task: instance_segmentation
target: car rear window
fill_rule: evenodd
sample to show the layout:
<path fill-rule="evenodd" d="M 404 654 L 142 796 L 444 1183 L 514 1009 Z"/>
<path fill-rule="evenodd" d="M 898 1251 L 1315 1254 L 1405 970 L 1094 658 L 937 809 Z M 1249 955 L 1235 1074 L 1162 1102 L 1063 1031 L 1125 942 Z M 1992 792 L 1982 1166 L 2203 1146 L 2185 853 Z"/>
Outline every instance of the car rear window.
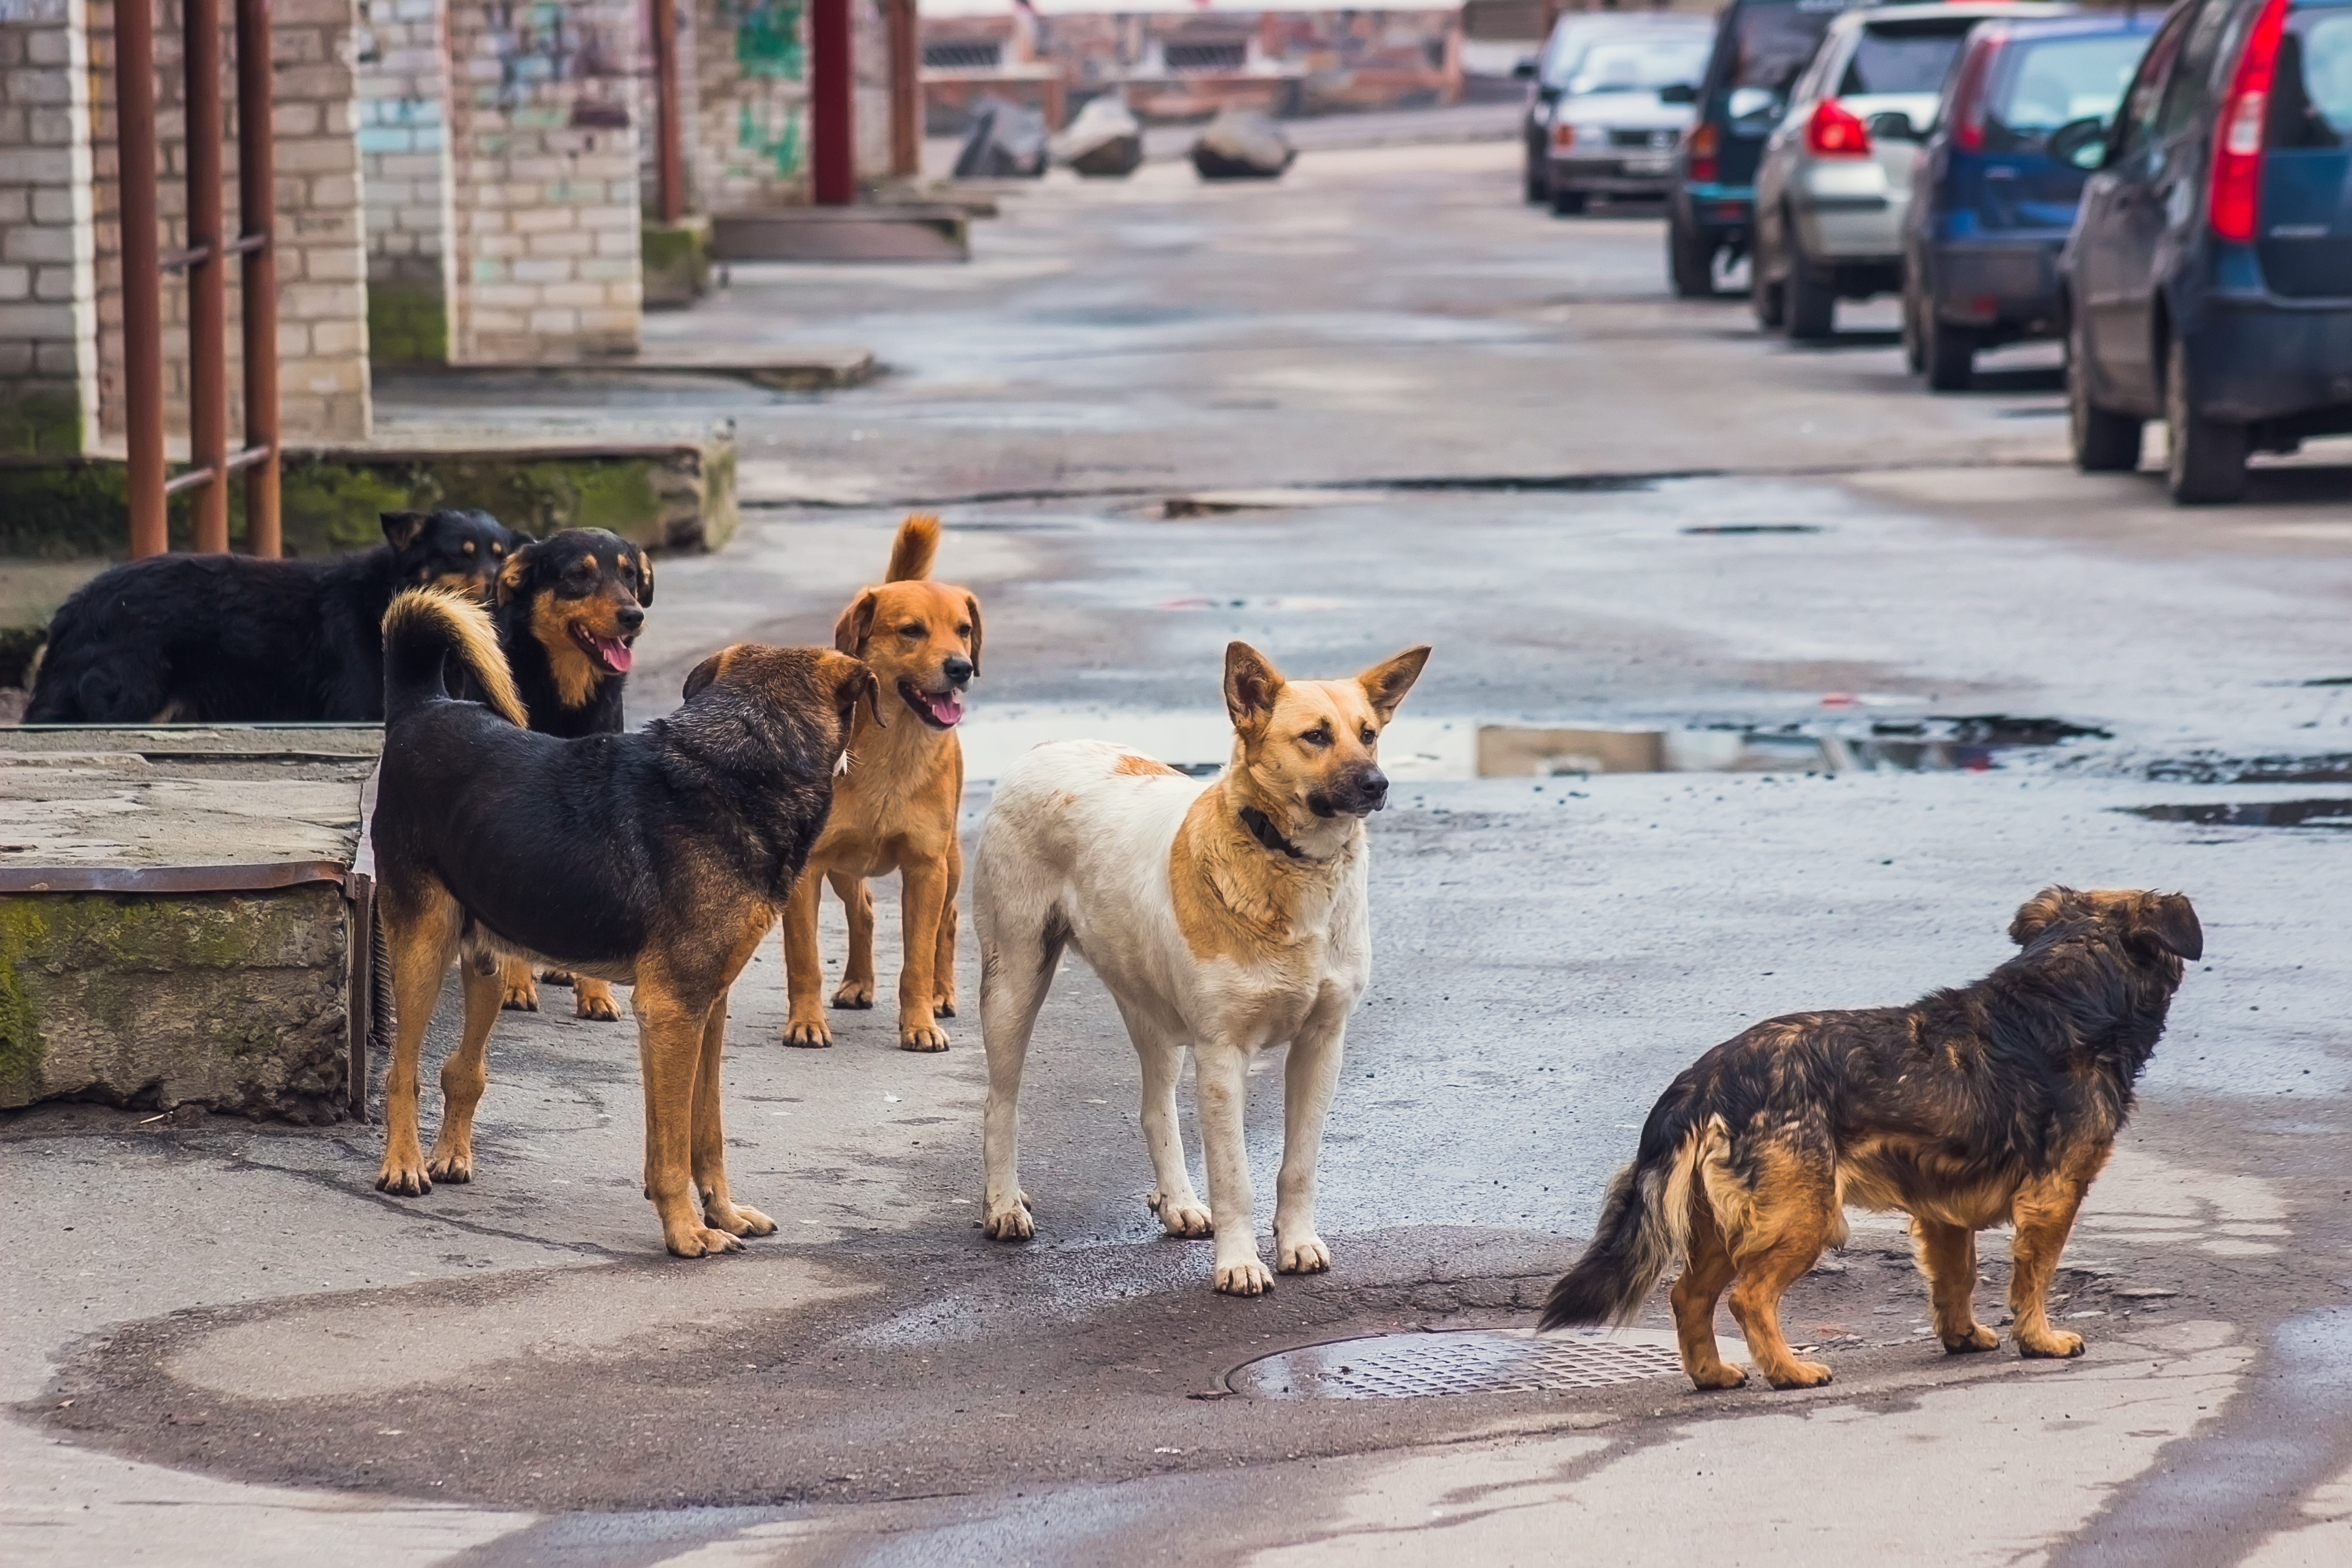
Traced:
<path fill-rule="evenodd" d="M 1847 6 L 1851 0 L 1798 0 L 1793 4 L 1749 4 L 1738 7 L 1732 23 L 1731 57 L 1714 92 L 1710 114 L 1727 114 L 1733 121 L 1770 120 L 1780 112 L 1790 88 L 1810 62 L 1829 26 Z"/>
<path fill-rule="evenodd" d="M 1704 69 L 1712 40 L 1702 32 L 1695 36 L 1640 38 L 1633 37 L 1602 38 L 1592 43 L 1570 69 L 1564 89 L 1571 95 L 1621 91 L 1652 91 L 1673 85 L 1696 85 Z"/>
<path fill-rule="evenodd" d="M 2106 120 L 2114 115 L 2149 39 L 2145 33 L 2027 40 L 2012 44 L 2001 55 L 1989 97 L 1986 128 L 1988 148 L 1997 151 L 2037 147 L 2053 130 L 2074 121 L 2088 118 Z"/>
<path fill-rule="evenodd" d="M 1865 26 L 1838 89 L 1838 96 L 1885 94 L 1939 94 L 1976 17 L 1943 21 L 1895 23 Z"/>
<path fill-rule="evenodd" d="M 2273 148 L 2335 148 L 2352 143 L 2352 5 L 2306 6 L 2291 15 L 2282 38 L 2272 100 L 2268 142 Z"/>

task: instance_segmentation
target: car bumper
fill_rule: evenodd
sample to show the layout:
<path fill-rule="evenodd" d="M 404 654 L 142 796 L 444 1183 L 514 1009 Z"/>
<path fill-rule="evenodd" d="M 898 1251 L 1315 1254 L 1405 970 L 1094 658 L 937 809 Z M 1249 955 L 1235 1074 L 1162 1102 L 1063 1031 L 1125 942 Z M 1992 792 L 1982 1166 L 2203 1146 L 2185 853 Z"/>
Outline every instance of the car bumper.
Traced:
<path fill-rule="evenodd" d="M 1754 197 L 1753 186 L 1684 181 L 1677 186 L 1668 182 L 1687 217 L 1688 230 L 1717 239 L 1744 240 L 1752 223 Z"/>
<path fill-rule="evenodd" d="M 2183 336 L 2200 416 L 2232 424 L 2294 422 L 2301 435 L 2352 431 L 2352 307 L 2308 308 L 2284 306 L 2263 296 L 2247 299 L 2210 296 L 2196 327 Z"/>
<path fill-rule="evenodd" d="M 1978 326 L 2003 323 L 2030 327 L 2038 323 L 2053 331 L 2057 314 L 2057 259 L 2065 237 L 2062 235 L 2023 240 L 1957 242 L 1934 247 L 1929 257 L 1935 311 L 1940 320 Z"/>

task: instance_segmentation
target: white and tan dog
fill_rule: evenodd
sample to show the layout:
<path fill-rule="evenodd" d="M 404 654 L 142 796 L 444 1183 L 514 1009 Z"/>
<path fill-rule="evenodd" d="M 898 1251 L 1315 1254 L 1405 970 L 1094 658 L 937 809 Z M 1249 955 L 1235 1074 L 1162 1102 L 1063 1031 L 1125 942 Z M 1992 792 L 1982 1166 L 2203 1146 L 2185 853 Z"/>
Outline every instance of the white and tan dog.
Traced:
<path fill-rule="evenodd" d="M 1035 1226 L 1017 1175 L 1018 1087 L 1034 1025 L 1066 946 L 1084 957 L 1112 993 L 1142 1062 L 1141 1121 L 1157 1183 L 1150 1202 L 1169 1235 L 1215 1237 L 1215 1289 L 1256 1296 L 1274 1283 L 1259 1257 L 1243 1129 L 1247 1066 L 1255 1051 L 1286 1042 L 1285 1142 L 1274 1224 L 1277 1267 L 1284 1272 L 1322 1271 L 1331 1259 L 1314 1225 L 1316 1164 L 1340 1064 L 1343 1027 L 1370 977 L 1366 815 L 1383 807 L 1388 784 L 1377 763 L 1378 737 L 1416 679 L 1431 650 L 1414 647 L 1349 680 L 1289 682 L 1258 652 L 1237 641 L 1225 650 L 1224 697 L 1236 733 L 1231 764 L 1204 788 L 1160 763 L 1106 742 L 1060 742 L 1034 749 L 1001 778 L 974 861 L 974 913 L 982 962 L 981 1014 L 990 1078 L 985 1111 L 986 1235 L 1003 1242 L 1030 1238 Z M 1190 1180 L 1176 1117 L 1175 1088 L 1186 1046 L 1192 1048 L 1212 1208 L 1202 1207 Z"/>

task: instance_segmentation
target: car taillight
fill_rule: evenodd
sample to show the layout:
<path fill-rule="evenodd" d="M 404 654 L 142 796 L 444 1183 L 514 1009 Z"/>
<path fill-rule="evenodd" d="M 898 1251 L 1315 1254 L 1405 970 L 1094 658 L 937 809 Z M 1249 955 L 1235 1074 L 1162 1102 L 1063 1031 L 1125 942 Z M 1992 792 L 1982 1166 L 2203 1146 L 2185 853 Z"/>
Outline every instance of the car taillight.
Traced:
<path fill-rule="evenodd" d="M 1554 152 L 1567 151 L 1572 147 L 1576 138 L 1575 130 L 1572 124 L 1562 122 L 1553 125 L 1550 134 L 1550 146 Z"/>
<path fill-rule="evenodd" d="M 2217 123 L 2218 144 L 2213 156 L 2209 207 L 2209 221 L 2219 237 L 2239 243 L 2251 243 L 2254 237 L 2260 198 L 2268 103 L 2288 0 L 2268 0 L 2249 35 L 2238 62 Z"/>
<path fill-rule="evenodd" d="M 1993 64 L 2004 40 L 1997 36 L 1979 40 L 1963 64 L 1953 91 L 1952 105 L 1953 141 L 1963 150 L 1973 153 L 1982 151 L 1985 135 L 1985 121 L 1989 101 L 1988 85 L 1990 80 Z"/>
<path fill-rule="evenodd" d="M 1864 122 L 1835 100 L 1824 100 L 1817 105 L 1804 130 L 1804 140 L 1807 149 L 1816 155 L 1827 157 L 1866 156 L 1872 149 Z"/>
<path fill-rule="evenodd" d="M 1720 131 L 1713 123 L 1701 122 L 1690 132 L 1687 142 L 1687 178 L 1696 183 L 1714 183 L 1718 172 L 1717 154 Z"/>

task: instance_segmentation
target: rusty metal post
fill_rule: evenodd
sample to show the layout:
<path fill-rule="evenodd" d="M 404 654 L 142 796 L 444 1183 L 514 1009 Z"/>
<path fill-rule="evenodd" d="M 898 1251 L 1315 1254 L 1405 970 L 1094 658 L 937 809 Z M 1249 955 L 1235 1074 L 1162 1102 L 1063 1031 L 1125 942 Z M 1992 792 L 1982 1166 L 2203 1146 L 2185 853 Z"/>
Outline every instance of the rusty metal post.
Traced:
<path fill-rule="evenodd" d="M 187 205 L 188 388 L 192 472 L 211 476 L 194 483 L 194 549 L 205 553 L 228 550 L 228 503 L 226 338 L 226 256 L 224 247 L 222 51 L 220 0 L 183 0 Z"/>
<path fill-rule="evenodd" d="M 268 0 L 236 0 L 242 322 L 245 397 L 246 488 L 247 548 L 253 555 L 274 558 L 281 553 L 278 296 L 274 248 L 275 211 L 273 103 L 270 22 Z"/>
<path fill-rule="evenodd" d="M 681 129 L 680 73 L 677 0 L 651 0 L 656 88 L 656 142 L 657 199 L 660 222 L 671 226 L 679 223 L 685 212 L 685 179 Z"/>
<path fill-rule="evenodd" d="M 897 176 L 913 179 L 920 174 L 920 142 L 923 108 L 919 71 L 920 51 L 917 0 L 885 0 L 887 33 L 892 174 Z"/>
<path fill-rule="evenodd" d="M 811 0 L 810 21 L 812 43 L 810 90 L 814 203 L 824 205 L 848 205 L 856 199 L 853 32 L 848 0 Z"/>
<path fill-rule="evenodd" d="M 160 265 L 158 225 L 152 0 L 119 0 L 116 10 L 117 135 L 124 329 L 124 383 L 129 465 L 130 554 L 136 559 L 167 550 Z"/>

